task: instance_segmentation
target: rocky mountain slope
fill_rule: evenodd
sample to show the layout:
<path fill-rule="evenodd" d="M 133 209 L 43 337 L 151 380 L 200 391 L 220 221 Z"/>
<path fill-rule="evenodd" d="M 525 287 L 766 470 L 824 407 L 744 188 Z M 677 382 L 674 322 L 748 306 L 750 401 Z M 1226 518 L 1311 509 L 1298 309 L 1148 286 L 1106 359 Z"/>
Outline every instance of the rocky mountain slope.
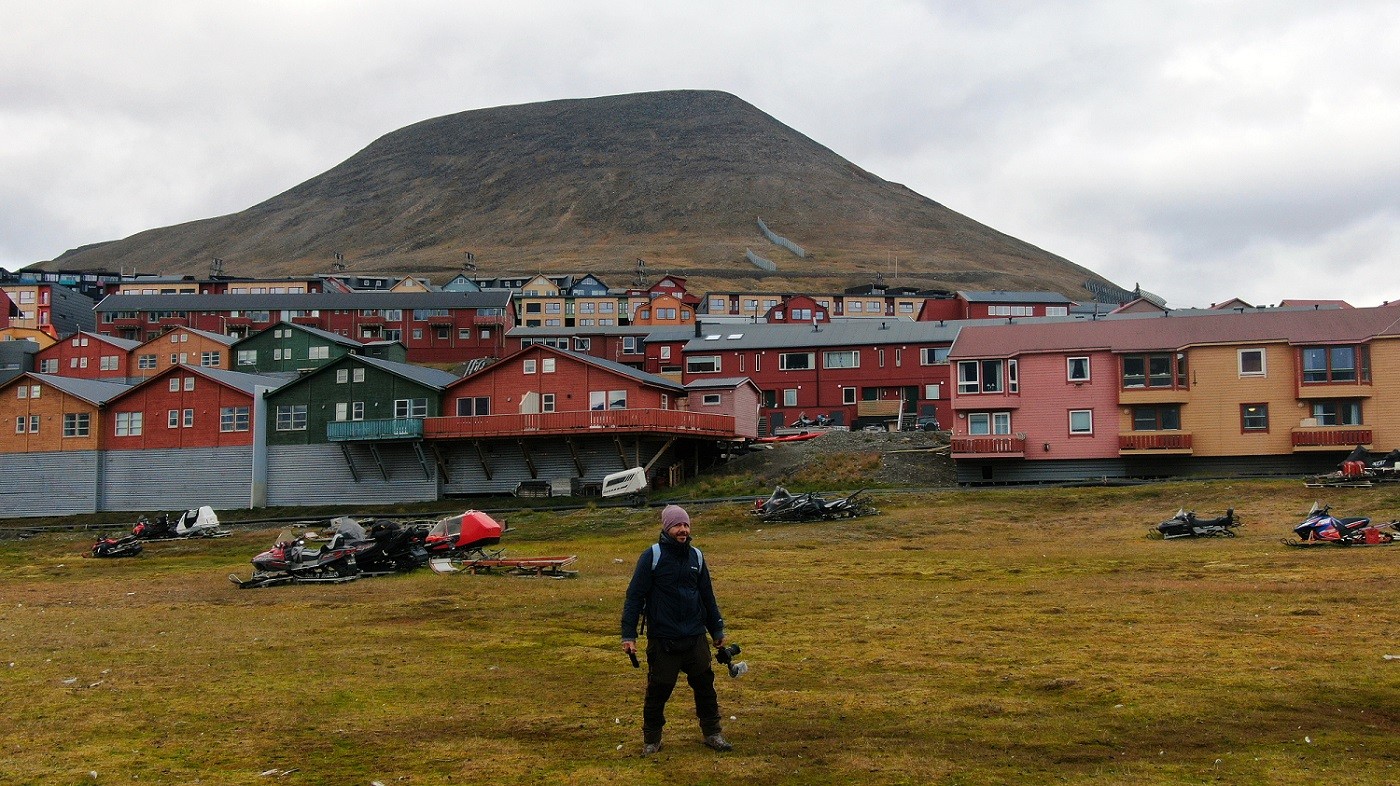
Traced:
<path fill-rule="evenodd" d="M 341 165 L 242 212 L 139 233 L 128 238 L 77 248 L 40 267 L 204 274 L 217 256 L 231 275 L 296 275 L 327 271 L 338 252 L 351 271 L 412 273 L 444 280 L 457 272 L 471 251 L 482 275 L 593 270 L 615 285 L 625 283 L 640 257 L 650 273 L 689 275 L 700 288 L 826 289 L 869 282 L 899 259 L 899 284 L 946 289 L 1048 289 L 1083 297 L 1085 281 L 1103 281 L 1086 268 L 978 223 L 898 184 L 882 180 L 734 96 L 710 91 L 670 91 L 491 108 L 430 119 L 384 135 Z M 764 236 L 758 219 L 806 253 L 801 257 Z M 775 266 L 767 270 L 745 257 L 748 249 Z"/>

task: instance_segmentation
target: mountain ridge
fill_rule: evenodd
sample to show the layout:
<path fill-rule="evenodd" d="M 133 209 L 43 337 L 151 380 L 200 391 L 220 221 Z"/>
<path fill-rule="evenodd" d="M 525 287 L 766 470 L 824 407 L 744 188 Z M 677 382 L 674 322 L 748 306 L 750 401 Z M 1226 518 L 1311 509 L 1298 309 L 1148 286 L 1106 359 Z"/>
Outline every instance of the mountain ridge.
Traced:
<path fill-rule="evenodd" d="M 383 135 L 338 165 L 243 211 L 140 232 L 127 238 L 85 245 L 37 266 L 49 269 L 133 269 L 157 274 L 204 274 L 213 258 L 224 259 L 226 274 L 245 276 L 304 275 L 328 270 L 338 252 L 351 270 L 437 277 L 459 273 L 470 251 L 484 276 L 519 272 L 593 272 L 612 277 L 633 272 L 636 259 L 646 259 L 648 270 L 689 276 L 712 287 L 829 288 L 865 283 L 890 272 L 895 257 L 904 282 L 925 288 L 1048 289 L 1083 298 L 1085 281 L 1108 282 L 1086 268 L 964 216 L 902 185 L 878 177 L 733 95 L 716 91 L 681 90 L 543 102 L 474 110 L 423 120 Z M 805 260 L 769 242 L 759 230 L 759 217 L 809 253 Z M 746 259 L 748 249 L 778 265 L 771 273 Z"/>

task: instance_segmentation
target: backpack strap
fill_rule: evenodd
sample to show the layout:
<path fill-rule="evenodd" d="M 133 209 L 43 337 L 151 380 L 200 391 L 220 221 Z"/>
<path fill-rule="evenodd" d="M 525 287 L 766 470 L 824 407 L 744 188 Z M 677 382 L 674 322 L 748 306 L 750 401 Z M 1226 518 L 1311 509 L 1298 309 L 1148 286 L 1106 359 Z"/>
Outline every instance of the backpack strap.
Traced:
<path fill-rule="evenodd" d="M 659 543 L 655 543 L 650 547 L 651 553 L 651 565 L 653 570 L 658 566 L 661 555 L 661 547 Z M 697 548 L 691 547 L 697 557 L 699 570 L 704 568 L 704 560 L 703 553 Z"/>

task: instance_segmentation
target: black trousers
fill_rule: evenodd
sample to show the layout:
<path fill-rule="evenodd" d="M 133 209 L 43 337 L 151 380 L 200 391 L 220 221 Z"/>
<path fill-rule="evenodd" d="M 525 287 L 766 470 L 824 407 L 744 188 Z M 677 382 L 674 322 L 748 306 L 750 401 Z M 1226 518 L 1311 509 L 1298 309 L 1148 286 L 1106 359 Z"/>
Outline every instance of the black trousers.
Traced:
<path fill-rule="evenodd" d="M 688 683 L 694 694 L 696 712 L 703 734 L 707 736 L 721 733 L 721 727 L 717 696 L 714 686 L 715 675 L 711 665 L 711 655 L 706 636 L 696 636 L 694 645 L 678 651 L 668 651 L 661 640 L 648 639 L 646 650 L 648 672 L 643 717 L 644 742 L 650 743 L 659 742 L 665 721 L 664 707 L 674 690 L 680 673 L 686 673 Z"/>

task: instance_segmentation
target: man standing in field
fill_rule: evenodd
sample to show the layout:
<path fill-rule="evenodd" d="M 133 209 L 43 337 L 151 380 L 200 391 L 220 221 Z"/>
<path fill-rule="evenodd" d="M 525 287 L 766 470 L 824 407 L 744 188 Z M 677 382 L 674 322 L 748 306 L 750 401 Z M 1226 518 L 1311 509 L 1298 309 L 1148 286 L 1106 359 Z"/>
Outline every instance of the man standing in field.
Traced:
<path fill-rule="evenodd" d="M 691 522 L 685 509 L 671 504 L 662 511 L 662 527 L 659 541 L 640 555 L 626 594 L 621 623 L 622 647 L 627 654 L 636 656 L 639 619 L 643 617 L 647 632 L 647 685 L 643 713 L 644 756 L 660 752 L 665 704 L 673 692 L 680 672 L 684 672 L 692 691 L 705 745 L 720 752 L 733 749 L 723 736 L 709 648 L 705 640 L 707 631 L 717 650 L 725 645 L 724 625 L 702 553 L 691 545 Z"/>

